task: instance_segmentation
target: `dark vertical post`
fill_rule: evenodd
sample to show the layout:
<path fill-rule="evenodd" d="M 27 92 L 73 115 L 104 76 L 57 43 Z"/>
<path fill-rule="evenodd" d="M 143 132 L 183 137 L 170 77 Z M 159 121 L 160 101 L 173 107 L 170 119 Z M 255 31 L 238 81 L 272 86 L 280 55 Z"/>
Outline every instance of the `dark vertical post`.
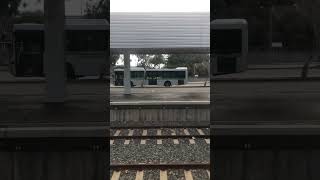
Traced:
<path fill-rule="evenodd" d="M 65 77 L 65 71 L 64 48 L 64 40 L 65 8 L 65 4 L 64 0 L 54 0 L 56 1 L 48 0 L 44 0 L 45 18 L 45 24 L 44 28 L 45 38 L 44 66 L 44 70 L 47 82 L 47 102 L 64 102 L 66 93 L 65 86 L 66 86 Z"/>

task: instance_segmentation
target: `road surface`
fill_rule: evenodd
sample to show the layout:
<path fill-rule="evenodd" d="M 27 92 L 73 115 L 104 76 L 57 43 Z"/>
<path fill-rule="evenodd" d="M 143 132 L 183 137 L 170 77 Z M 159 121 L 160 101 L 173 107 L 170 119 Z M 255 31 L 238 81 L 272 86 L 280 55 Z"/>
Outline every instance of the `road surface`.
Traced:
<path fill-rule="evenodd" d="M 320 120 L 320 81 L 299 81 L 243 82 L 230 81 L 211 84 L 211 96 L 213 111 L 211 120 L 215 123 L 251 123 L 297 123 L 295 124 L 314 123 L 319 124 Z M 44 104 L 45 98 L 45 83 L 29 83 L 25 84 L 21 83 L 3 83 L 0 87 L 0 112 L 2 115 L 1 119 L 15 119 L 14 117 L 24 121 L 29 121 L 24 117 L 35 118 L 46 118 L 48 114 Z M 64 108 L 74 112 L 82 112 L 86 115 L 92 116 L 97 113 L 97 118 L 91 119 L 99 120 L 103 119 L 103 111 L 107 111 L 106 102 L 109 99 L 107 86 L 103 83 L 81 83 L 77 84 L 68 84 L 68 102 L 60 110 Z M 132 95 L 124 97 L 122 88 L 111 88 L 110 93 L 110 101 L 116 101 L 158 100 L 187 101 L 193 100 L 200 101 L 209 101 L 210 87 L 189 87 L 187 88 L 132 88 Z M 77 114 L 73 114 L 75 118 L 81 118 L 81 113 Z M 48 113 L 53 114 L 54 111 Z"/>
<path fill-rule="evenodd" d="M 300 124 L 320 124 L 320 81 L 298 81 L 294 82 L 290 81 L 260 82 L 235 82 L 219 82 L 212 85 L 213 90 L 211 94 L 213 103 L 213 110 L 211 119 L 213 123 L 220 124 L 283 124 L 289 123 Z"/>
<path fill-rule="evenodd" d="M 165 88 L 160 88 L 154 87 L 156 88 L 132 88 L 131 90 L 132 94 L 130 95 L 123 95 L 123 88 L 111 88 L 110 93 L 110 101 L 146 101 L 150 100 L 155 101 L 208 101 L 210 100 L 210 88 L 208 87 L 179 87 L 173 88 L 175 87 Z"/>

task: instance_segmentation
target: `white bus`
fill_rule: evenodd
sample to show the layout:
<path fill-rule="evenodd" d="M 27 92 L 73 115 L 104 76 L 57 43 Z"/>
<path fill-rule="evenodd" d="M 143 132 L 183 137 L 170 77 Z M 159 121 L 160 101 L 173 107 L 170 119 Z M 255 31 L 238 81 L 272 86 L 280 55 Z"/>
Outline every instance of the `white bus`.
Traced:
<path fill-rule="evenodd" d="M 103 76 L 107 69 L 107 52 L 108 48 L 107 46 L 109 38 L 109 26 L 107 21 L 103 19 L 66 19 L 65 26 L 65 50 L 66 72 L 68 78 L 73 78 L 85 76 Z M 44 76 L 43 65 L 44 41 L 44 24 L 26 23 L 22 24 L 14 24 L 13 29 L 13 46 L 12 55 L 9 63 L 9 67 L 12 74 L 19 77 Z"/>
<path fill-rule="evenodd" d="M 144 68 L 138 67 L 132 67 L 130 68 L 131 80 L 131 86 L 141 86 L 142 84 L 147 85 L 157 85 L 162 86 L 169 87 L 173 85 L 180 85 L 187 84 L 188 80 L 188 72 L 186 67 L 181 67 L 174 69 L 148 69 L 144 70 Z M 123 86 L 124 73 L 124 69 L 114 69 L 114 85 L 117 86 Z"/>

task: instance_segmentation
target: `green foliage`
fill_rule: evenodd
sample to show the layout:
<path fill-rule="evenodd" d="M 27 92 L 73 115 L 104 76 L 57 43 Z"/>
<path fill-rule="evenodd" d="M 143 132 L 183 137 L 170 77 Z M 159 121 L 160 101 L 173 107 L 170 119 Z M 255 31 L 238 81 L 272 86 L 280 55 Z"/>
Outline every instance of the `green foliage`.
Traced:
<path fill-rule="evenodd" d="M 136 55 L 138 59 L 138 65 L 139 67 L 143 67 L 145 70 L 148 66 L 148 62 L 150 59 L 150 55 L 146 54 L 136 54 Z"/>
<path fill-rule="evenodd" d="M 160 65 L 165 63 L 165 59 L 164 59 L 163 55 L 155 55 L 149 60 L 149 64 L 152 65 L 152 68 L 160 68 Z"/>
<path fill-rule="evenodd" d="M 242 18 L 248 20 L 249 42 L 249 49 L 252 50 L 269 48 L 272 41 L 282 41 L 286 50 L 306 50 L 311 48 L 313 40 L 313 36 L 315 29 L 312 29 L 312 17 L 304 15 L 311 12 L 310 7 L 316 8 L 312 2 L 307 0 L 272 0 L 268 1 L 260 0 L 217 0 L 214 12 L 215 12 L 215 18 Z M 272 19 L 272 37 L 270 34 L 270 23 Z M 320 22 L 317 15 L 317 20 L 314 22 Z M 271 12 L 270 6 L 274 7 Z M 318 11 L 320 13 L 320 6 Z"/>
<path fill-rule="evenodd" d="M 110 0 L 99 0 L 98 2 L 94 3 L 93 4 L 92 0 L 89 0 L 89 4 L 87 1 L 86 7 L 86 11 L 85 9 L 86 15 L 89 18 L 107 19 L 109 21 L 110 12 L 109 1 Z"/>
<path fill-rule="evenodd" d="M 42 11 L 37 11 L 33 12 L 26 12 L 22 13 L 18 16 L 13 19 L 13 22 L 16 23 L 36 23 L 43 24 L 44 22 L 44 15 Z"/>
<path fill-rule="evenodd" d="M 161 63 L 162 64 L 165 64 L 165 59 L 162 54 L 153 55 L 149 54 L 136 54 L 136 55 L 138 59 L 138 66 L 143 67 L 145 69 L 150 68 L 154 69 L 155 68 L 160 68 Z"/>
<path fill-rule="evenodd" d="M 1 0 L 0 3 L 0 17 L 13 16 L 17 14 L 18 14 L 18 8 L 20 4 L 21 0 Z"/>
<path fill-rule="evenodd" d="M 274 24 L 275 28 L 274 31 L 278 34 L 274 34 L 274 38 L 278 41 L 284 42 L 284 46 L 289 50 L 304 50 L 311 49 L 312 47 L 312 34 L 312 24 L 310 20 L 305 16 L 300 13 L 297 9 L 291 8 L 282 8 L 278 10 L 278 17 L 274 19 Z"/>
<path fill-rule="evenodd" d="M 161 64 L 165 64 L 165 60 L 164 56 L 160 54 L 160 55 L 141 54 L 138 54 L 136 55 L 138 59 L 138 66 L 141 67 L 146 68 L 144 69 L 151 68 L 160 68 L 160 66 Z"/>
<path fill-rule="evenodd" d="M 111 64 L 113 66 L 115 66 L 120 57 L 120 55 L 118 54 L 112 54 L 110 58 Z"/>
<path fill-rule="evenodd" d="M 18 8 L 21 1 L 22 0 L 0 0 L 0 27 L 3 27 L 1 28 L 0 29 L 0 40 L 5 41 L 7 41 L 11 39 L 11 33 L 12 21 L 12 17 L 16 16 L 18 13 Z"/>
<path fill-rule="evenodd" d="M 208 75 L 209 66 L 209 62 L 210 58 L 208 54 L 173 54 L 169 55 L 167 60 L 166 63 L 166 67 L 168 68 L 187 67 L 190 75 L 194 75 L 196 74 L 204 76 Z"/>

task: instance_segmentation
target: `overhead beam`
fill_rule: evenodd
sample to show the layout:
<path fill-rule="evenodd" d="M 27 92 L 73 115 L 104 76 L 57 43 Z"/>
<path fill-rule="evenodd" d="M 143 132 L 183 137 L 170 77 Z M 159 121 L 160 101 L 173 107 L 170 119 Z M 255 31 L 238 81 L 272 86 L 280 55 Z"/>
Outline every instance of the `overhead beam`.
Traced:
<path fill-rule="evenodd" d="M 112 48 L 111 46 L 110 52 L 116 54 L 128 53 L 133 54 L 209 54 L 210 52 L 210 47 L 202 47 L 186 48 L 180 47 L 182 48 Z"/>

